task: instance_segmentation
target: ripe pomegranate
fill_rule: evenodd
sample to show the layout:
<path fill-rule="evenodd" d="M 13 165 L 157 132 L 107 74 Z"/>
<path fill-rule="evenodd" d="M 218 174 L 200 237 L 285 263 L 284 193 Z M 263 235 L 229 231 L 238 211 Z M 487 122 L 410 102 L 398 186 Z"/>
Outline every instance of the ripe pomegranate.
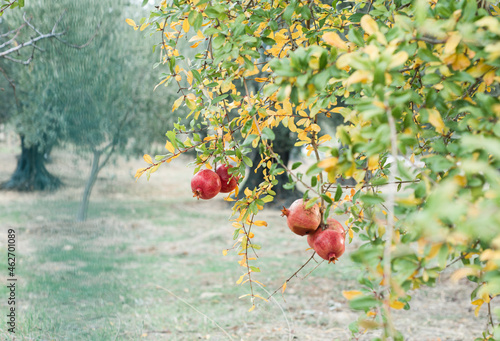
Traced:
<path fill-rule="evenodd" d="M 287 223 L 291 231 L 301 236 L 308 234 L 315 231 L 318 227 L 321 221 L 321 217 L 319 207 L 316 203 L 312 208 L 306 209 L 305 204 L 302 199 L 297 199 L 299 200 L 294 201 L 288 209 L 284 207 L 282 211 L 282 216 L 287 216 Z"/>
<path fill-rule="evenodd" d="M 221 182 L 220 178 L 214 171 L 207 169 L 203 169 L 194 175 L 191 181 L 191 186 L 194 196 L 200 199 L 210 199 L 216 196 L 220 192 L 221 188 Z"/>
<path fill-rule="evenodd" d="M 221 164 L 216 168 L 216 172 L 219 177 L 220 177 L 221 183 L 221 188 L 220 192 L 223 193 L 228 193 L 234 190 L 236 187 L 238 183 L 238 178 L 234 176 L 232 178 L 231 176 L 228 172 L 229 166 Z"/>
<path fill-rule="evenodd" d="M 327 225 L 326 229 L 319 228 L 312 234 L 308 236 L 308 243 L 316 252 L 320 257 L 331 262 L 339 258 L 345 252 L 345 230 L 339 222 L 333 218 L 327 218 Z"/>
<path fill-rule="evenodd" d="M 341 223 L 335 219 L 331 217 L 327 219 L 327 225 L 325 229 L 337 231 L 338 232 L 345 235 L 345 231 Z M 312 248 L 314 248 L 314 239 L 318 234 L 317 232 L 322 228 L 318 228 L 315 233 L 309 234 L 307 238 L 308 245 Z"/>

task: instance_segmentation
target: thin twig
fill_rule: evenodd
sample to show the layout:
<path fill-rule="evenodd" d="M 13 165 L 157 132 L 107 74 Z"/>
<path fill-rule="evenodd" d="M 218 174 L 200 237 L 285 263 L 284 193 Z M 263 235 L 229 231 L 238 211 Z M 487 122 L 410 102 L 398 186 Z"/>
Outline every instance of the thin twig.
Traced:
<path fill-rule="evenodd" d="M 386 237 L 384 252 L 384 262 L 383 266 L 384 278 L 384 284 L 390 291 L 391 285 L 391 252 L 393 237 L 393 232 L 395 224 L 394 210 L 395 206 L 395 191 L 392 187 L 388 194 L 387 202 L 388 210 Z M 387 114 L 390 131 L 391 151 L 395 161 L 391 163 L 390 169 L 389 182 L 394 183 L 397 171 L 397 157 L 398 153 L 397 142 L 397 133 L 395 121 L 392 115 L 392 110 L 387 105 Z M 394 333 L 393 324 L 390 313 L 390 294 L 386 294 L 384 297 L 384 308 L 386 311 L 386 319 L 384 322 L 390 337 L 394 338 Z"/>
<path fill-rule="evenodd" d="M 285 284 L 289 282 L 293 277 L 297 277 L 298 273 L 311 261 L 316 253 L 315 251 L 308 260 L 293 274 L 287 279 L 283 285 L 276 289 L 267 299 L 269 299 L 280 290 L 283 286 Z"/>
<path fill-rule="evenodd" d="M 293 338 L 292 333 L 292 329 L 285 312 L 284 310 L 278 302 L 269 292 L 264 286 L 257 282 L 256 282 L 261 288 L 261 289 L 265 291 L 273 301 L 279 308 L 281 311 L 285 319 L 286 323 L 287 324 L 289 333 L 288 336 L 289 341 L 291 341 Z"/>
<path fill-rule="evenodd" d="M 215 321 L 192 305 L 188 302 L 182 298 L 178 296 L 168 289 L 160 286 L 156 284 L 156 288 L 159 289 L 166 291 L 168 293 L 188 306 L 215 324 L 230 340 L 234 340 L 233 339 L 230 334 Z"/>

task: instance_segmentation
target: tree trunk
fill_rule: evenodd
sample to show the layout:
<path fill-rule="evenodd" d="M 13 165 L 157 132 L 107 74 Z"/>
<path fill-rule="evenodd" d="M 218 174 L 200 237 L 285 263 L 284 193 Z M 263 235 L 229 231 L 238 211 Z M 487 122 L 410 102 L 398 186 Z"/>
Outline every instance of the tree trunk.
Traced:
<path fill-rule="evenodd" d="M 279 155 L 283 163 L 288 166 L 288 164 L 295 140 L 294 138 L 290 138 L 289 131 L 285 128 L 280 126 L 274 129 L 276 138 L 273 144 L 273 149 L 275 153 Z M 287 206 L 304 194 L 297 189 L 288 190 L 282 187 L 284 184 L 288 183 L 288 176 L 286 172 L 285 172 L 275 177 L 280 183 L 272 189 L 276 192 L 275 200 L 271 204 L 271 206 Z M 263 180 L 263 170 L 262 166 L 256 173 L 254 168 L 260 163 L 260 155 L 256 150 L 252 158 L 253 166 L 247 175 L 244 186 L 252 189 L 260 184 Z"/>
<path fill-rule="evenodd" d="M 77 217 L 77 221 L 81 222 L 86 220 L 88 211 L 89 200 L 90 198 L 91 192 L 96 181 L 100 169 L 99 160 L 100 162 L 101 152 L 99 151 L 93 151 L 93 158 L 91 172 L 87 180 L 82 199 L 80 205 Z"/>
<path fill-rule="evenodd" d="M 26 191 L 49 190 L 55 190 L 61 186 L 62 182 L 56 177 L 49 173 L 45 166 L 45 159 L 42 151 L 41 153 L 38 145 L 33 145 L 29 147 L 26 147 L 24 141 L 24 136 L 20 136 L 21 140 L 21 154 L 18 160 L 16 169 L 10 179 L 0 185 L 0 189 L 9 190 Z"/>

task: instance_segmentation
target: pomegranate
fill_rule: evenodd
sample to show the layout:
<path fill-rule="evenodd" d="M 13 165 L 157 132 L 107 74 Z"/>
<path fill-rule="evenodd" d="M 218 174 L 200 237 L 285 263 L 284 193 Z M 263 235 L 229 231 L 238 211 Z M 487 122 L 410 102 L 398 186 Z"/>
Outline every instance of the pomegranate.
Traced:
<path fill-rule="evenodd" d="M 216 172 L 219 177 L 220 177 L 221 183 L 221 188 L 220 192 L 223 193 L 228 193 L 234 190 L 236 187 L 238 183 L 238 178 L 234 176 L 232 178 L 231 176 L 228 172 L 229 167 L 230 166 L 221 164 L 216 168 Z"/>
<path fill-rule="evenodd" d="M 220 192 L 221 188 L 221 182 L 220 178 L 214 171 L 207 169 L 203 169 L 194 175 L 191 181 L 191 186 L 194 196 L 200 199 L 210 199 L 216 196 Z"/>
<path fill-rule="evenodd" d="M 345 231 L 341 224 L 336 220 L 332 218 L 327 218 L 327 228 L 325 229 L 319 228 L 312 234 L 308 236 L 308 243 L 316 252 L 320 257 L 331 262 L 333 262 L 339 258 L 345 251 Z"/>
<path fill-rule="evenodd" d="M 327 225 L 325 229 L 332 230 L 336 231 L 342 234 L 345 234 L 345 231 L 341 223 L 335 219 L 331 217 L 327 219 Z M 317 233 L 321 228 L 315 231 L 317 232 L 308 235 L 307 240 L 308 243 L 311 248 L 314 248 L 314 240 L 318 233 Z"/>
<path fill-rule="evenodd" d="M 306 209 L 305 204 L 302 199 L 299 199 L 294 201 L 288 209 L 284 207 L 282 211 L 282 216 L 287 216 L 287 224 L 291 231 L 301 236 L 308 234 L 315 231 L 318 227 L 321 221 L 321 217 L 319 207 L 316 203 L 312 208 Z"/>

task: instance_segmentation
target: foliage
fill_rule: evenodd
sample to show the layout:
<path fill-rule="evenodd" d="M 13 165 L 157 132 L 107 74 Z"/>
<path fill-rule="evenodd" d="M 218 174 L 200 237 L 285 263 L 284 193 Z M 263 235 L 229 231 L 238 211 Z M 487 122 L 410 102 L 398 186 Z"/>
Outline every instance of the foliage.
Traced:
<path fill-rule="evenodd" d="M 391 309 L 409 309 L 411 297 L 409 291 L 425 285 L 435 285 L 441 272 L 452 264 L 458 268 L 451 277 L 456 281 L 465 277 L 476 284 L 470 298 L 477 311 L 487 309 L 488 325 L 482 338 L 500 337 L 500 330 L 492 317 L 491 302 L 500 292 L 500 173 L 500 103 L 499 99 L 500 33 L 499 8 L 490 2 L 473 0 L 363 1 L 322 3 L 318 1 L 247 1 L 166 0 L 137 25 L 129 18 L 129 25 L 161 33 L 161 42 L 156 45 L 166 72 L 160 84 L 177 86 L 181 95 L 174 103 L 173 110 L 186 105 L 192 120 L 188 126 L 178 125 L 167 133 L 166 154 L 144 158 L 151 166 L 137 170 L 136 177 L 156 171 L 160 165 L 189 150 L 196 149 L 195 172 L 202 167 L 213 168 L 216 163 L 234 163 L 233 174 L 243 176 L 251 161 L 247 156 L 253 148 L 259 149 L 266 179 L 257 188 L 247 188 L 233 207 L 235 249 L 245 270 L 238 282 L 250 285 L 251 310 L 255 307 L 255 273 L 260 271 L 253 255 L 260 247 L 251 240 L 267 223 L 254 218 L 273 198 L 276 174 L 287 171 L 291 185 L 299 182 L 305 189 L 309 204 L 321 203 L 323 219 L 335 215 L 348 216 L 345 222 L 349 242 L 356 238 L 361 245 L 349 255 L 364 271 L 359 278 L 359 291 L 345 293 L 351 307 L 364 312 L 349 327 L 354 335 L 368 329 L 382 328 L 381 338 L 403 338 L 391 323 Z M 304 147 L 313 159 L 306 172 L 299 171 L 299 162 L 291 166 L 270 160 L 279 159 L 273 151 L 274 130 L 279 124 L 298 134 L 296 145 Z M 323 133 L 317 117 L 330 117 L 335 113 L 341 114 L 346 122 L 337 128 L 335 137 Z M 187 40 L 197 52 L 195 59 L 184 58 L 177 48 L 178 41 Z M 352 178 L 358 183 L 353 187 L 337 184 L 339 177 Z M 200 139 L 199 130 L 205 130 L 209 136 Z"/>
<path fill-rule="evenodd" d="M 20 8 L 24 7 L 25 1 L 23 0 L 4 0 L 0 1 L 0 16 L 2 16 L 4 12 L 8 9 Z"/>

